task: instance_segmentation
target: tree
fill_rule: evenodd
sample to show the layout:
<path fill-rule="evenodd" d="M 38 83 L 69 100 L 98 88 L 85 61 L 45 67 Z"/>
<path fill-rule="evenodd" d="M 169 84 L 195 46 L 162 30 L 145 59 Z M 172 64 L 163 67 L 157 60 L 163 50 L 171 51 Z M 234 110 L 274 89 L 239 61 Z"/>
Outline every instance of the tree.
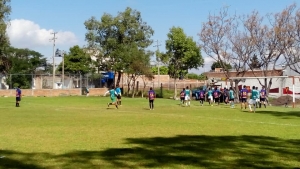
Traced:
<path fill-rule="evenodd" d="M 214 61 L 211 67 L 211 70 L 215 70 L 215 68 L 222 68 L 224 64 L 225 67 L 225 71 L 226 70 L 232 69 L 232 66 L 228 63 L 220 63 L 223 61 L 216 61 L 215 63 Z"/>
<path fill-rule="evenodd" d="M 252 69 L 260 69 L 261 68 L 261 64 L 257 56 L 258 55 L 253 54 L 255 55 L 250 59 L 249 67 Z"/>
<path fill-rule="evenodd" d="M 19 86 L 23 88 L 30 88 L 31 86 L 33 76 L 37 73 L 38 70 L 46 65 L 46 58 L 38 52 L 32 50 L 26 49 L 21 49 L 10 47 L 7 51 L 7 57 L 10 63 L 11 63 L 11 67 L 8 71 L 9 74 L 12 74 L 11 79 L 7 80 L 8 84 L 12 84 L 11 88 Z"/>
<path fill-rule="evenodd" d="M 88 32 L 86 34 L 86 39 L 88 42 L 90 48 L 94 49 L 100 53 L 98 60 L 104 60 L 106 61 L 102 64 L 106 64 L 108 69 L 117 72 L 121 75 L 121 70 L 128 69 L 132 61 L 130 56 L 136 51 L 141 49 L 146 52 L 146 48 L 154 42 L 150 39 L 154 32 L 151 27 L 147 25 L 147 23 L 142 20 L 141 14 L 139 11 L 133 10 L 130 8 L 126 8 L 125 12 L 119 12 L 116 17 L 106 13 L 102 16 L 100 21 L 97 21 L 94 16 L 88 20 L 84 23 Z M 120 83 L 121 76 L 118 76 L 117 85 Z"/>
<path fill-rule="evenodd" d="M 169 75 L 174 78 L 174 99 L 176 98 L 177 94 L 176 83 L 176 79 L 180 77 L 182 73 L 190 69 L 195 68 L 197 69 L 198 67 L 203 66 L 204 62 L 200 52 L 200 48 L 197 46 L 196 42 L 193 41 L 192 37 L 187 37 L 182 28 L 178 27 L 172 27 L 169 32 L 167 36 L 169 37 L 166 41 L 166 53 L 165 57 L 167 57 L 167 59 L 162 59 L 162 61 L 168 60 L 167 61 L 167 62 L 169 70 Z"/>
<path fill-rule="evenodd" d="M 159 66 L 160 75 L 168 75 L 168 67 L 166 66 Z M 158 73 L 158 68 L 159 67 L 155 66 L 150 69 L 152 69 L 152 73 L 155 75 L 159 74 Z"/>
<path fill-rule="evenodd" d="M 244 20 L 244 24 L 246 29 L 249 33 L 252 40 L 252 45 L 254 48 L 254 54 L 257 55 L 258 59 L 261 64 L 260 66 L 264 77 L 268 75 L 266 74 L 271 70 L 276 70 L 276 66 L 280 63 L 281 56 L 285 53 L 286 49 L 292 49 L 294 39 L 294 35 L 291 31 L 293 27 L 292 19 L 292 15 L 296 6 L 294 4 L 284 9 L 282 12 L 268 15 L 268 20 L 270 24 L 264 24 L 264 17 L 259 16 L 258 12 L 254 12 L 250 15 Z M 266 87 L 268 94 L 272 84 L 272 78 L 269 78 L 268 83 L 266 77 L 262 83 L 259 78 L 258 80 L 261 85 Z M 253 67 L 249 66 L 252 71 L 253 71 Z"/>
<path fill-rule="evenodd" d="M 210 57 L 216 61 L 220 61 L 220 65 L 223 70 L 224 75 L 227 79 L 231 78 L 232 74 L 235 74 L 234 77 L 243 77 L 247 69 L 247 64 L 250 56 L 253 51 L 253 45 L 248 45 L 252 43 L 252 42 L 248 35 L 240 29 L 238 21 L 236 15 L 230 16 L 228 13 L 228 8 L 222 8 L 219 13 L 219 15 L 208 15 L 208 21 L 202 24 L 201 31 L 199 34 L 201 46 L 204 52 Z M 233 83 L 235 83 L 235 88 L 236 98 L 238 98 L 238 84 L 240 81 L 240 79 L 230 80 L 230 86 L 233 87 Z M 234 68 L 235 72 L 230 71 L 226 66 L 227 63 L 231 64 Z"/>
<path fill-rule="evenodd" d="M 6 33 L 7 27 L 9 21 L 9 17 L 11 10 L 10 4 L 10 0 L 1 0 L 0 5 L 0 73 L 6 74 L 6 76 L 8 71 L 11 67 L 11 63 L 7 57 L 7 55 L 6 51 L 8 48 L 10 44 L 9 43 L 9 38 L 8 38 Z"/>
<path fill-rule="evenodd" d="M 91 58 L 89 54 L 83 49 L 77 45 L 70 48 L 70 52 L 64 55 L 64 71 L 69 73 L 72 74 L 85 74 L 91 71 Z M 62 65 L 60 64 L 58 68 L 59 71 L 63 70 L 62 69 Z"/>

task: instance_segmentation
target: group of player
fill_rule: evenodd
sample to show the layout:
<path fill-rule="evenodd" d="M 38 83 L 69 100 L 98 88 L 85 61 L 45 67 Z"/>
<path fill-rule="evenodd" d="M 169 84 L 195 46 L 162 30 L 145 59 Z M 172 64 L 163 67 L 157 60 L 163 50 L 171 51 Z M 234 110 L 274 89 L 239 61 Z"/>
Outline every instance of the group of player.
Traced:
<path fill-rule="evenodd" d="M 195 93 L 196 97 L 200 99 L 200 105 L 203 106 L 207 97 L 209 105 L 213 106 L 214 104 L 219 105 L 223 95 L 223 100 L 225 104 L 230 104 L 230 108 L 235 108 L 235 94 L 233 88 L 231 87 L 228 89 L 225 87 L 222 91 L 217 87 L 213 88 L 208 88 L 208 90 L 203 89 Z M 247 88 L 245 84 L 242 89 L 239 91 L 238 98 L 241 105 L 241 109 L 249 107 L 250 112 L 255 112 L 256 108 L 261 107 L 262 103 L 266 109 L 266 104 L 267 98 L 266 91 L 264 87 L 259 91 L 257 87 L 253 86 L 251 91 Z M 116 108 L 121 105 L 121 91 L 119 86 L 116 87 L 112 86 L 112 88 L 105 93 L 104 96 L 109 93 L 110 95 L 111 102 L 107 104 L 108 108 L 111 105 L 115 105 Z M 182 89 L 180 93 L 180 106 L 191 106 L 191 91 L 188 86 Z M 154 110 L 154 101 L 156 97 L 155 91 L 154 91 L 151 86 L 146 99 L 149 99 L 149 106 L 150 110 Z M 254 110 L 252 110 L 252 105 Z"/>
<path fill-rule="evenodd" d="M 111 101 L 110 103 L 107 103 L 108 108 L 111 105 L 116 105 L 114 106 L 118 109 L 121 104 L 121 90 L 119 86 L 117 84 L 116 89 L 113 85 L 110 90 L 109 90 L 103 95 L 105 96 L 109 93 Z M 150 89 L 148 92 L 148 97 L 146 97 L 146 99 L 148 98 L 149 100 L 149 104 L 150 110 L 153 110 L 154 108 L 154 101 L 156 97 L 156 93 L 155 92 L 152 88 L 151 86 Z"/>
<path fill-rule="evenodd" d="M 225 87 L 223 91 L 220 91 L 217 87 L 213 88 L 208 88 L 208 90 L 203 89 L 197 92 L 195 92 L 195 98 L 198 98 L 202 107 L 204 103 L 206 99 L 206 98 L 211 106 L 215 105 L 213 104 L 219 105 L 221 100 L 222 95 L 225 104 L 230 104 L 230 108 L 235 108 L 235 96 L 233 88 L 231 87 L 228 89 Z M 263 104 L 266 109 L 266 104 L 267 98 L 266 91 L 264 87 L 263 87 L 259 92 L 258 87 L 252 86 L 252 90 L 248 90 L 245 84 L 242 89 L 239 92 L 239 101 L 241 104 L 241 109 L 249 107 L 250 111 L 253 112 L 252 110 L 252 106 L 253 104 L 254 111 Z M 187 87 L 182 89 L 180 93 L 180 97 L 181 105 L 190 106 L 190 96 L 191 92 L 188 86 Z"/>

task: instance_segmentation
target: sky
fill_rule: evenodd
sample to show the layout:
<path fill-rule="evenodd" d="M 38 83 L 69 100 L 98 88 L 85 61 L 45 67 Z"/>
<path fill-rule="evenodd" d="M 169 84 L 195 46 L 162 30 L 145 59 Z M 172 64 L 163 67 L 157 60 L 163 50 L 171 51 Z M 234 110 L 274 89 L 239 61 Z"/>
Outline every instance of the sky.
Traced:
<path fill-rule="evenodd" d="M 10 17 L 10 24 L 7 30 L 8 35 L 10 39 L 11 46 L 18 48 L 26 48 L 37 51 L 46 57 L 50 63 L 52 63 L 53 47 L 53 32 L 57 32 L 55 43 L 55 49 L 67 51 L 76 44 L 83 48 L 87 43 L 85 40 L 85 35 L 87 31 L 84 26 L 84 22 L 93 16 L 100 19 L 103 14 L 106 13 L 116 16 L 119 12 L 123 12 L 128 7 L 141 12 L 142 19 L 155 31 L 151 39 L 158 42 L 160 51 L 165 51 L 165 42 L 170 29 L 174 26 L 183 28 L 186 35 L 192 37 L 195 42 L 199 43 L 199 38 L 197 34 L 200 32 L 202 23 L 206 22 L 209 14 L 218 13 L 222 7 L 229 7 L 229 12 L 244 15 L 250 14 L 254 10 L 259 12 L 262 16 L 271 13 L 276 13 L 281 11 L 286 7 L 296 2 L 298 8 L 300 9 L 300 0 L 11 0 L 11 5 L 12 11 Z M 213 60 L 205 55 L 202 50 L 202 55 L 205 61 L 205 66 L 190 71 L 194 73 L 201 73 L 209 70 Z M 154 52 L 156 49 L 156 42 L 148 48 Z M 54 57 L 56 63 L 61 62 L 61 58 Z"/>

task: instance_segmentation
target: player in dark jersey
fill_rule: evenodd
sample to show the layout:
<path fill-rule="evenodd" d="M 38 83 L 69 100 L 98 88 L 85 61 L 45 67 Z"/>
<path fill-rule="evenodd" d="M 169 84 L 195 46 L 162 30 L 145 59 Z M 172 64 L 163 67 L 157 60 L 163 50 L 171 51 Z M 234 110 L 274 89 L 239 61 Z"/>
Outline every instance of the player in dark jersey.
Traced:
<path fill-rule="evenodd" d="M 260 92 L 260 103 L 259 107 L 261 108 L 261 104 L 263 103 L 265 108 L 266 108 L 266 96 L 267 98 L 265 87 L 263 86 L 261 91 Z"/>
<path fill-rule="evenodd" d="M 220 92 L 216 86 L 213 92 L 213 99 L 214 97 L 215 104 L 219 105 L 220 103 Z"/>
<path fill-rule="evenodd" d="M 205 92 L 202 88 L 202 90 L 200 90 L 199 97 L 201 106 L 203 106 L 203 105 L 205 98 Z"/>
<path fill-rule="evenodd" d="M 151 86 L 150 89 L 148 92 L 149 104 L 150 110 L 153 110 L 154 108 L 154 101 L 156 97 L 155 91 L 151 89 L 153 88 Z"/>
<path fill-rule="evenodd" d="M 243 109 L 243 106 L 246 110 L 247 106 L 248 102 L 247 104 L 248 90 L 246 89 L 246 85 L 244 85 L 242 90 L 240 91 L 241 99 L 241 109 Z"/>
<path fill-rule="evenodd" d="M 20 104 L 19 106 L 21 99 L 21 97 L 22 93 L 20 87 L 18 86 L 16 90 L 16 107 L 20 107 Z"/>
<path fill-rule="evenodd" d="M 184 87 L 180 93 L 180 104 L 181 106 L 185 104 L 185 89 Z"/>

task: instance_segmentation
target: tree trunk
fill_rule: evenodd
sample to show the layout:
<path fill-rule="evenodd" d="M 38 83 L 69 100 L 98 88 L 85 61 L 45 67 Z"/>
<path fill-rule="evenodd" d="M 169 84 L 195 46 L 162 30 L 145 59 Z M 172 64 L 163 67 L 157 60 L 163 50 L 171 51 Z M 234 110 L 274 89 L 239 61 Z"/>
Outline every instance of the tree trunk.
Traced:
<path fill-rule="evenodd" d="M 132 88 L 132 98 L 134 98 L 135 92 L 135 78 L 133 78 L 133 79 L 132 83 L 133 81 Z"/>
<path fill-rule="evenodd" d="M 239 81 L 238 80 L 234 80 L 235 84 L 235 90 L 234 88 L 235 92 L 234 90 L 235 94 L 235 102 L 238 103 L 239 101 L 239 90 L 238 85 Z"/>
<path fill-rule="evenodd" d="M 173 99 L 176 100 L 177 96 L 177 88 L 176 81 L 176 77 L 174 77 L 174 95 Z"/>
<path fill-rule="evenodd" d="M 116 86 L 119 86 L 121 78 L 121 73 L 122 72 L 118 71 L 118 78 L 117 76 Z"/>

